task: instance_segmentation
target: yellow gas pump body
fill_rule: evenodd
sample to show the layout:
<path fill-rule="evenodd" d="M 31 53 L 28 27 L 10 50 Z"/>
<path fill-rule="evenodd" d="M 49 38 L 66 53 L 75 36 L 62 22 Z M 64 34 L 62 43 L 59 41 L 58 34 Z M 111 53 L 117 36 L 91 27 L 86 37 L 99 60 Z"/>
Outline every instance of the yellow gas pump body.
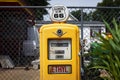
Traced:
<path fill-rule="evenodd" d="M 72 24 L 60 23 L 56 23 L 52 24 L 44 25 L 40 28 L 39 34 L 40 32 L 40 40 L 39 38 L 40 44 L 40 80 L 80 80 L 80 58 L 78 54 L 80 50 L 79 43 L 80 40 L 79 35 L 79 30 L 78 26 Z M 61 33 L 59 35 L 59 31 L 60 29 Z"/>

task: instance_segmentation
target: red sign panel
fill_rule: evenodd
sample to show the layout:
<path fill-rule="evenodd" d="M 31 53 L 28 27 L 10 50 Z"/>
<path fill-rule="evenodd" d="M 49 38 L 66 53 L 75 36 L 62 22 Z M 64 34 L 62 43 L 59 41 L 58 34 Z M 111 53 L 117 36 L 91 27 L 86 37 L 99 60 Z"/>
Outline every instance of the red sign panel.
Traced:
<path fill-rule="evenodd" d="M 71 65 L 50 65 L 48 69 L 49 72 L 47 73 L 52 74 L 70 74 L 72 70 Z"/>

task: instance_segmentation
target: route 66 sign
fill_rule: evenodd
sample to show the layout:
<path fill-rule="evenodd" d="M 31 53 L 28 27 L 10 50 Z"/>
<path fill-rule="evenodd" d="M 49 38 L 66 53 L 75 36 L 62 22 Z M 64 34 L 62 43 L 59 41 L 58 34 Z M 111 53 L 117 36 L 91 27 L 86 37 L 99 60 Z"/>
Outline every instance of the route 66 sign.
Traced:
<path fill-rule="evenodd" d="M 68 11 L 67 7 L 60 5 L 56 5 L 55 7 L 54 5 L 50 11 L 50 17 L 52 21 L 57 22 L 64 22 L 68 19 L 69 15 L 69 11 Z"/>

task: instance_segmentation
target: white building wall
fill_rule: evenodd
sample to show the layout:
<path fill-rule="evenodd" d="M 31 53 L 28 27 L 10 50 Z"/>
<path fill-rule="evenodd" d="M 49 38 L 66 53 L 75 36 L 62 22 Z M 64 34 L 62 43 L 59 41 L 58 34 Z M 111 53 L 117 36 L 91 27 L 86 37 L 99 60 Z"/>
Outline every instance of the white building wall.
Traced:
<path fill-rule="evenodd" d="M 90 32 L 91 27 L 89 26 L 84 26 L 83 29 L 83 40 L 86 39 L 88 43 L 94 42 L 94 40 L 97 40 L 92 38 L 91 39 Z M 101 27 L 101 33 L 105 33 L 106 32 L 106 28 L 104 27 L 105 26 Z M 100 26 L 96 27 L 98 26 L 94 26 L 97 28 L 100 28 Z M 81 29 L 80 31 L 80 39 L 81 37 Z"/>
<path fill-rule="evenodd" d="M 90 43 L 90 27 L 83 27 L 83 39 L 87 39 Z"/>

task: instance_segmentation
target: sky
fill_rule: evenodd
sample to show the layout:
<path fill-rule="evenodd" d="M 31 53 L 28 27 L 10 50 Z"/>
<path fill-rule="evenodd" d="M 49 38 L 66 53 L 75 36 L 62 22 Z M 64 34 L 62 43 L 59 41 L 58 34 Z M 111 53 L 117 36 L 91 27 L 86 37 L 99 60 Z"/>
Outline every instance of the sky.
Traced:
<path fill-rule="evenodd" d="M 102 2 L 102 0 L 51 0 L 49 1 L 50 5 L 51 6 L 56 5 L 60 5 L 71 6 L 84 7 L 96 7 L 98 2 Z"/>

